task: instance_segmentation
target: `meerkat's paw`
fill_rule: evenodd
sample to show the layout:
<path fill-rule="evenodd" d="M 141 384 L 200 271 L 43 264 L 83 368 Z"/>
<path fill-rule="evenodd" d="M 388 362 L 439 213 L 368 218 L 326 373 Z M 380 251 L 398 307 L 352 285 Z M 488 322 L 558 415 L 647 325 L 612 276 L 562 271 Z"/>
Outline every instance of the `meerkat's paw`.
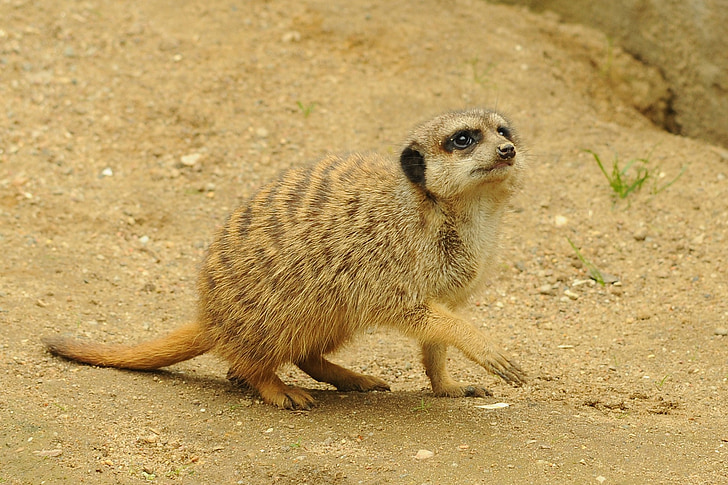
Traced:
<path fill-rule="evenodd" d="M 450 397 L 454 398 L 465 397 L 483 397 L 492 396 L 491 392 L 483 387 L 475 385 L 468 385 L 458 382 L 453 379 L 446 373 L 438 373 L 436 377 L 431 379 L 433 394 L 438 397 Z"/>
<path fill-rule="evenodd" d="M 320 355 L 311 355 L 306 359 L 297 363 L 299 367 L 317 381 L 330 383 L 340 391 L 344 392 L 353 391 L 365 392 L 374 391 L 390 391 L 388 383 L 381 379 L 356 372 L 340 366 L 329 361 Z"/>
<path fill-rule="evenodd" d="M 438 397 L 451 397 L 455 398 L 460 397 L 488 397 L 493 395 L 491 391 L 481 386 L 473 385 L 465 385 L 454 381 L 452 384 L 440 386 L 436 389 L 433 389 L 433 394 Z"/>
<path fill-rule="evenodd" d="M 297 410 L 310 410 L 314 404 L 314 399 L 308 392 L 300 388 L 289 386 L 285 386 L 285 388 L 275 389 L 259 389 L 259 392 L 264 402 L 274 405 L 282 409 Z"/>
<path fill-rule="evenodd" d="M 355 391 L 361 392 L 380 391 L 390 391 L 390 387 L 387 382 L 379 378 L 362 374 L 356 374 L 352 372 L 352 373 L 336 383 L 337 390 L 344 392 Z"/>
<path fill-rule="evenodd" d="M 228 372 L 227 378 L 235 384 L 248 388 L 252 388 L 256 390 L 265 403 L 274 405 L 280 408 L 285 409 L 298 410 L 296 409 L 310 410 L 314 403 L 313 397 L 306 391 L 300 388 L 287 385 L 278 377 L 272 369 L 259 370 L 256 372 L 249 372 L 250 368 L 242 365 L 239 362 L 237 366 L 232 366 Z"/>
<path fill-rule="evenodd" d="M 489 357 L 487 365 L 485 366 L 487 370 L 503 379 L 507 382 L 519 387 L 526 383 L 527 376 L 523 370 L 516 364 L 512 362 L 502 354 L 497 353 Z"/>

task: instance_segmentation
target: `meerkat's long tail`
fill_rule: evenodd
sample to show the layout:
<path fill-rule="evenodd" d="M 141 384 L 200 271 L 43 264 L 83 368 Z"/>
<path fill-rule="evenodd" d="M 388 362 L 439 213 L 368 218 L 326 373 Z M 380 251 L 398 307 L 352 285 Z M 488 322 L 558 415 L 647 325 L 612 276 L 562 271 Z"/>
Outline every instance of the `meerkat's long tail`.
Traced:
<path fill-rule="evenodd" d="M 190 359 L 211 350 L 213 345 L 205 336 L 200 325 L 196 323 L 184 326 L 161 338 L 131 346 L 108 345 L 57 336 L 43 338 L 42 342 L 46 345 L 51 353 L 76 361 L 99 366 L 139 370 L 152 370 Z"/>

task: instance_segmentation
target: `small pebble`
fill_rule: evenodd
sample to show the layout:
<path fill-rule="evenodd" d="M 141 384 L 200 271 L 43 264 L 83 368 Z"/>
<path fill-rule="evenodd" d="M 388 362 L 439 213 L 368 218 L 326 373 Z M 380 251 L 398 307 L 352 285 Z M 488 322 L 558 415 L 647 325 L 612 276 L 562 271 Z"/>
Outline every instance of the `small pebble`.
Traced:
<path fill-rule="evenodd" d="M 715 329 L 714 333 L 715 335 L 724 336 L 728 336 L 728 328 L 723 327 L 719 327 Z"/>
<path fill-rule="evenodd" d="M 499 403 L 495 403 L 483 405 L 479 405 L 475 406 L 476 408 L 483 409 L 487 409 L 491 410 L 498 409 L 506 408 L 510 406 L 510 404 L 502 402 L 497 402 Z"/>
<path fill-rule="evenodd" d="M 56 449 L 33 451 L 33 454 L 43 457 L 56 457 L 61 455 L 62 454 L 62 450 L 57 448 Z"/>
<path fill-rule="evenodd" d="M 418 460 L 424 460 L 432 458 L 434 454 L 432 451 L 424 449 L 419 449 L 414 458 Z"/>
<path fill-rule="evenodd" d="M 185 155 L 179 158 L 182 165 L 190 167 L 190 166 L 194 166 L 199 160 L 201 156 L 201 154 L 197 153 L 193 153 L 191 154 Z"/>
<path fill-rule="evenodd" d="M 101 176 L 104 177 L 109 177 L 113 176 L 113 172 L 111 168 L 107 167 L 108 168 L 103 169 L 101 173 Z"/>
<path fill-rule="evenodd" d="M 283 34 L 283 35 L 281 39 L 283 43 L 297 42 L 301 40 L 301 36 L 300 32 L 296 31 L 290 31 Z"/>
<path fill-rule="evenodd" d="M 644 241 L 647 237 L 647 232 L 645 228 L 639 228 L 638 230 L 633 233 L 633 238 L 637 241 Z"/>
<path fill-rule="evenodd" d="M 555 292 L 551 284 L 547 284 L 539 287 L 539 290 L 538 290 L 540 294 L 545 295 L 555 296 Z"/>
<path fill-rule="evenodd" d="M 579 297 L 579 295 L 567 289 L 567 290 L 564 291 L 564 295 L 568 297 L 569 299 L 573 300 L 577 300 Z"/>
<path fill-rule="evenodd" d="M 565 226 L 568 222 L 568 220 L 565 216 L 559 215 L 558 215 L 554 217 L 554 223 L 556 227 L 561 227 Z"/>
<path fill-rule="evenodd" d="M 620 280 L 616 275 L 609 274 L 611 273 L 600 272 L 600 274 L 602 281 L 606 284 L 614 284 L 621 281 Z M 591 279 L 595 279 L 594 276 L 590 275 Z"/>

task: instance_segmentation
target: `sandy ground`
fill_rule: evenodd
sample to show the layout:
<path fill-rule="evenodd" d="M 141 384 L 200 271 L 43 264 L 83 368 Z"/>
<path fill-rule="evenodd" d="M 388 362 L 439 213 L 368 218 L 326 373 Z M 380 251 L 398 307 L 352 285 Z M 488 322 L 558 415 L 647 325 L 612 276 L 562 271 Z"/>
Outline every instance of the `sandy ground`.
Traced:
<path fill-rule="evenodd" d="M 725 149 L 659 131 L 637 111 L 651 91 L 637 63 L 613 48 L 602 34 L 522 10 L 475 1 L 362 2 L 282 1 L 272 2 L 98 2 L 0 0 L 0 484 L 91 483 L 537 483 L 728 483 L 728 356 L 726 291 L 728 204 L 728 154 Z M 285 412 L 263 404 L 225 379 L 226 365 L 207 355 L 158 372 L 139 373 L 79 365 L 48 355 L 38 338 L 58 333 L 129 344 L 163 334 L 193 317 L 196 269 L 213 232 L 228 212 L 279 170 L 334 152 L 375 150 L 395 157 L 407 132 L 416 123 L 444 110 L 474 106 L 498 107 L 513 119 L 529 146 L 529 181 L 508 217 L 501 262 L 487 289 L 469 306 L 468 316 L 514 357 L 531 377 L 525 388 L 511 388 L 452 350 L 450 366 L 460 380 L 481 382 L 495 393 L 488 399 L 434 399 L 413 342 L 393 332 L 378 330 L 365 334 L 333 360 L 389 380 L 392 393 L 341 394 L 289 368 L 280 372 L 286 381 L 311 389 L 319 404 L 310 412 Z M 640 191 L 618 200 L 587 149 L 598 153 L 608 167 L 642 158 L 650 176 Z M 610 281 L 604 287 L 593 282 L 569 241 Z M 488 410 L 476 406 L 501 402 L 510 407 Z M 416 460 L 419 449 L 435 454 Z"/>

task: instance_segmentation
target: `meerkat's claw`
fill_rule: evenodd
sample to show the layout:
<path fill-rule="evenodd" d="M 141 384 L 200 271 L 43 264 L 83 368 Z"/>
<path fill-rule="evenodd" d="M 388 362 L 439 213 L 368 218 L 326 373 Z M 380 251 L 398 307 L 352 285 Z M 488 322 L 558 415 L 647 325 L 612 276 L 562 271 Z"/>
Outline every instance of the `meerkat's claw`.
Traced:
<path fill-rule="evenodd" d="M 274 405 L 282 409 L 295 410 L 311 410 L 314 405 L 315 401 L 309 393 L 299 388 L 289 386 L 286 390 L 271 396 L 264 397 L 264 401 Z"/>
<path fill-rule="evenodd" d="M 437 397 L 449 397 L 453 398 L 466 397 L 488 397 L 493 395 L 491 391 L 483 387 L 475 385 L 465 385 L 458 383 L 453 383 L 455 384 L 444 386 L 440 386 L 437 390 L 433 390 L 433 394 Z"/>
<path fill-rule="evenodd" d="M 493 393 L 489 390 L 483 387 L 479 386 L 472 385 L 468 385 L 463 388 L 463 392 L 465 397 L 488 397 L 493 396 Z"/>
<path fill-rule="evenodd" d="M 519 367 L 514 364 L 510 363 L 509 368 L 505 369 L 494 370 L 494 373 L 500 377 L 507 382 L 517 387 L 520 387 L 526 383 L 527 376 Z"/>
<path fill-rule="evenodd" d="M 360 392 L 383 391 L 391 391 L 389 384 L 383 380 L 373 376 L 361 375 L 358 379 L 337 385 L 337 390 L 344 392 L 355 391 Z"/>

